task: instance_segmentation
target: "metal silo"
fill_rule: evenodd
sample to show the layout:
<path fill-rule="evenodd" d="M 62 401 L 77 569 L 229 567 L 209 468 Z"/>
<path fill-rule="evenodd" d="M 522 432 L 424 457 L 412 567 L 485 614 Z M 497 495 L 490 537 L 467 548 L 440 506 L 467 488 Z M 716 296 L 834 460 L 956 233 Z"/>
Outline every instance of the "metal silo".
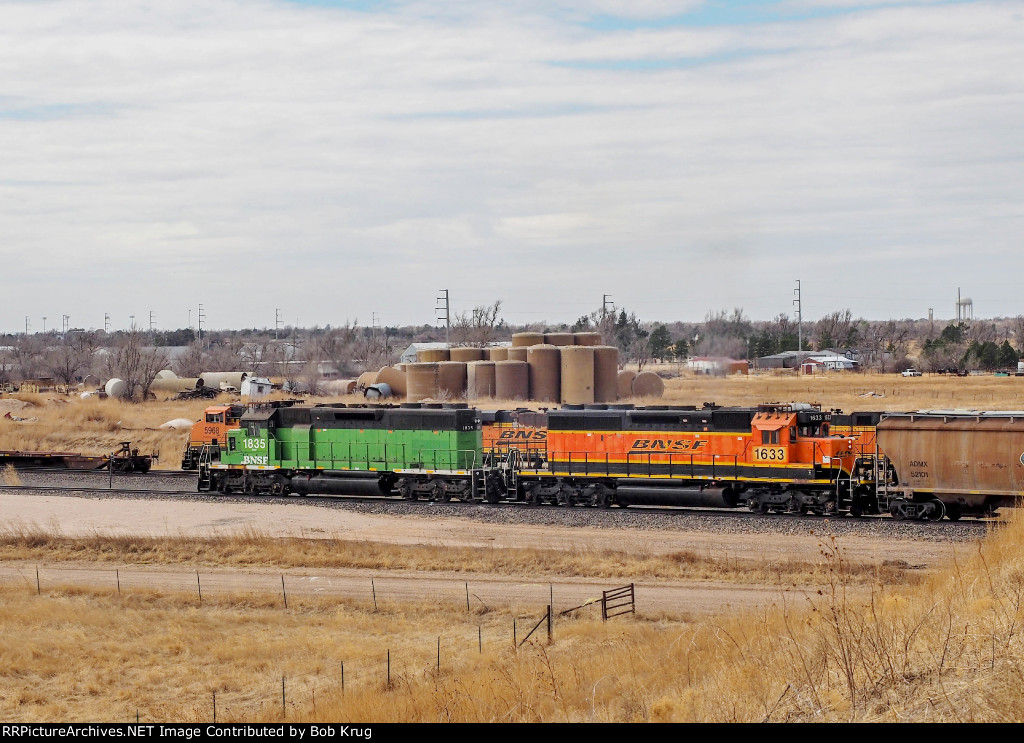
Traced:
<path fill-rule="evenodd" d="M 593 346 L 594 352 L 594 398 L 596 403 L 602 403 L 615 402 L 618 398 L 618 348 L 611 346 Z"/>
<path fill-rule="evenodd" d="M 467 363 L 467 399 L 493 398 L 496 392 L 495 361 L 476 361 Z"/>
<path fill-rule="evenodd" d="M 542 344 L 545 342 L 544 334 L 535 332 L 520 332 L 512 335 L 512 346 L 516 348 Z"/>
<path fill-rule="evenodd" d="M 561 402 L 567 404 L 594 404 L 594 347 L 578 346 L 560 347 L 561 357 Z"/>
<path fill-rule="evenodd" d="M 570 332 L 554 332 L 550 333 L 546 333 L 544 343 L 560 347 L 574 345 L 574 334 Z"/>
<path fill-rule="evenodd" d="M 450 361 L 470 362 L 484 359 L 484 349 L 476 347 L 457 347 L 450 350 Z"/>
<path fill-rule="evenodd" d="M 575 345 L 588 346 L 598 346 L 602 344 L 602 337 L 600 333 L 591 331 L 587 332 L 574 333 L 574 341 Z"/>
<path fill-rule="evenodd" d="M 560 398 L 561 360 L 559 347 L 551 345 L 536 345 L 528 348 L 527 353 L 527 358 L 529 377 L 529 399 L 538 401 L 559 402 Z"/>
<path fill-rule="evenodd" d="M 454 361 L 438 362 L 438 393 L 442 398 L 451 399 L 465 398 L 467 378 L 467 362 Z"/>
<path fill-rule="evenodd" d="M 508 360 L 513 361 L 519 361 L 526 362 L 528 355 L 528 347 L 514 347 L 508 349 Z"/>
<path fill-rule="evenodd" d="M 509 347 L 493 347 L 489 349 L 489 357 L 491 361 L 505 361 L 509 360 Z"/>
<path fill-rule="evenodd" d="M 407 400 L 411 402 L 417 402 L 424 399 L 435 399 L 438 395 L 438 364 L 431 362 L 409 363 L 406 368 L 407 384 Z"/>
<path fill-rule="evenodd" d="M 443 349 L 422 349 L 417 351 L 417 361 L 425 363 L 435 363 L 449 360 L 450 356 L 449 349 L 445 348 Z"/>
<path fill-rule="evenodd" d="M 528 400 L 529 384 L 528 364 L 524 361 L 509 360 L 495 362 L 495 377 L 496 397 L 501 399 L 520 400 Z"/>

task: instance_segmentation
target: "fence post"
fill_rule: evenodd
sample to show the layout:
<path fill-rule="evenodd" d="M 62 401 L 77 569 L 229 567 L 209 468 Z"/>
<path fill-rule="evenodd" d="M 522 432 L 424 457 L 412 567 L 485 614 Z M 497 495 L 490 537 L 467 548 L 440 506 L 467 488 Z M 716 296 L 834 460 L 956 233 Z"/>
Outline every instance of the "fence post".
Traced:
<path fill-rule="evenodd" d="M 120 596 L 121 592 L 121 588 L 119 578 L 119 569 L 114 570 L 116 574 L 117 586 L 118 593 Z"/>
<path fill-rule="evenodd" d="M 284 575 L 282 574 L 281 576 L 282 590 L 284 602 L 284 608 L 287 609 L 288 607 L 287 600 L 287 596 L 286 592 Z"/>
<path fill-rule="evenodd" d="M 465 584 L 466 592 L 466 602 L 467 612 L 471 611 L 470 610 L 470 600 L 468 588 L 468 580 Z"/>
<path fill-rule="evenodd" d="M 41 595 L 41 590 L 39 574 L 39 569 L 37 565 L 36 569 L 37 591 L 37 595 Z"/>
<path fill-rule="evenodd" d="M 373 600 L 375 612 L 377 609 L 377 605 L 374 580 L 372 578 L 371 580 L 371 587 L 373 594 Z"/>
<path fill-rule="evenodd" d="M 478 624 L 478 637 L 479 653 L 482 654 L 482 626 Z"/>
<path fill-rule="evenodd" d="M 344 662 L 341 660 L 341 686 L 342 694 L 344 697 L 345 689 Z"/>
<path fill-rule="evenodd" d="M 202 599 L 201 588 L 201 584 L 200 580 L 199 571 L 196 571 L 199 602 L 201 606 Z"/>
<path fill-rule="evenodd" d="M 213 721 L 215 724 L 217 719 L 216 696 L 216 691 L 212 692 L 213 704 Z"/>
<path fill-rule="evenodd" d="M 601 605 L 602 621 L 607 621 L 607 599 L 606 592 L 602 591 Z"/>
<path fill-rule="evenodd" d="M 441 644 L 440 640 L 440 636 L 438 636 L 437 643 L 437 670 L 439 673 L 440 667 L 440 648 Z"/>
<path fill-rule="evenodd" d="M 390 650 L 388 647 L 387 654 L 387 686 L 389 690 L 391 686 L 391 675 L 390 670 L 391 666 L 390 661 Z"/>
<path fill-rule="evenodd" d="M 286 703 L 285 680 L 285 676 L 282 676 L 281 686 L 282 698 L 282 719 L 286 718 Z"/>
<path fill-rule="evenodd" d="M 547 630 L 548 642 L 550 643 L 552 639 L 552 606 L 549 604 L 547 608 Z"/>
<path fill-rule="evenodd" d="M 516 649 L 518 646 L 517 636 L 516 623 L 516 617 L 513 617 L 513 644 Z"/>

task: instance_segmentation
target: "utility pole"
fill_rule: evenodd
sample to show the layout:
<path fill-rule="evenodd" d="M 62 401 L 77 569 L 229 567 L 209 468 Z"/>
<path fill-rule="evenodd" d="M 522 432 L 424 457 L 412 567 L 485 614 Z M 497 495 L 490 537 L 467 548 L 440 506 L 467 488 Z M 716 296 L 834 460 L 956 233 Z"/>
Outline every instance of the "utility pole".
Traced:
<path fill-rule="evenodd" d="M 205 315 L 203 305 L 201 302 L 198 306 L 198 338 L 200 349 L 203 346 L 202 341 L 202 334 L 203 322 L 205 319 Z"/>
<path fill-rule="evenodd" d="M 614 308 L 611 300 L 612 299 L 611 295 L 604 294 L 602 301 L 602 319 L 607 316 L 609 306 L 613 306 L 611 307 Z"/>
<path fill-rule="evenodd" d="M 149 312 L 149 330 L 151 334 L 154 330 L 155 320 L 154 313 L 151 309 Z"/>
<path fill-rule="evenodd" d="M 798 334 L 798 351 L 802 351 L 802 308 L 801 285 L 801 281 L 796 279 L 796 288 L 794 291 L 796 297 L 793 301 L 797 308 Z"/>
<path fill-rule="evenodd" d="M 109 334 L 110 326 L 110 317 L 109 313 L 104 313 L 104 332 Z"/>
<path fill-rule="evenodd" d="M 446 331 L 446 344 L 450 346 L 450 307 L 449 290 L 440 290 L 443 294 L 436 299 L 439 303 L 444 302 L 436 307 L 438 321 L 444 320 Z"/>
<path fill-rule="evenodd" d="M 276 307 L 275 312 L 275 343 L 279 338 L 279 330 L 281 326 L 282 322 L 281 317 L 281 309 Z"/>
<path fill-rule="evenodd" d="M 42 328 L 43 335 L 44 334 L 46 333 L 46 322 L 47 316 L 42 316 L 43 323 Z"/>
<path fill-rule="evenodd" d="M 29 316 L 25 316 L 25 332 L 26 336 L 28 335 L 30 326 L 29 320 Z"/>
<path fill-rule="evenodd" d="M 65 313 L 62 317 L 62 331 L 66 333 L 68 331 L 70 324 L 69 319 L 70 321 L 70 316 Z"/>
<path fill-rule="evenodd" d="M 134 316 L 133 314 L 129 316 L 130 318 L 130 323 L 129 330 L 134 331 L 135 327 L 134 322 Z"/>

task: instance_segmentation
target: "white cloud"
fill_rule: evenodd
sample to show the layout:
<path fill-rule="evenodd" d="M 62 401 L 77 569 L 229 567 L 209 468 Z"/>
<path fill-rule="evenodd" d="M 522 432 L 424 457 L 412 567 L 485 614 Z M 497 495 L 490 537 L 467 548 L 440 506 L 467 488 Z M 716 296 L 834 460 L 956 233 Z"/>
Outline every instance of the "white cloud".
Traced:
<path fill-rule="evenodd" d="M 98 326 L 105 311 L 122 320 L 154 310 L 161 325 L 184 325 L 187 309 L 203 301 L 212 326 L 272 325 L 276 306 L 307 324 L 335 323 L 376 312 L 388 324 L 430 321 L 437 287 L 450 286 L 454 303 L 503 297 L 509 320 L 572 320 L 597 306 L 602 292 L 651 319 L 700 318 L 708 308 L 740 306 L 759 318 L 787 311 L 796 277 L 823 313 L 842 306 L 869 316 L 923 315 L 962 285 L 975 296 L 978 314 L 1019 313 L 1011 281 L 986 291 L 993 266 L 1013 277 L 1024 219 L 1023 116 L 1024 25 L 1010 2 L 889 8 L 814 20 L 728 27 L 593 31 L 527 2 L 517 12 L 469 10 L 459 18 L 416 12 L 367 13 L 269 2 L 54 2 L 0 4 L 0 226 L 7 275 L 0 329 L 23 328 L 23 316 L 71 314 L 77 324 Z M 927 270 L 929 286 L 907 286 L 916 272 Z M 141 273 L 139 282 L 124 277 L 126 265 Z"/>

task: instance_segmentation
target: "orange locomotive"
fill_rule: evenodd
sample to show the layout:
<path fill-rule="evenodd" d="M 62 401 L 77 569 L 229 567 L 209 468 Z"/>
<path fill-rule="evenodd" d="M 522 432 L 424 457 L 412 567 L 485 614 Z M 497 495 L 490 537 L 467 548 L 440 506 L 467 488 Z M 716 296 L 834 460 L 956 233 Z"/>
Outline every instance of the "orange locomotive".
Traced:
<path fill-rule="evenodd" d="M 687 489 L 721 488 L 724 503 L 733 506 L 745 502 L 751 510 L 829 513 L 842 511 L 865 512 L 868 505 L 859 495 L 854 478 L 856 461 L 851 438 L 830 435 L 830 413 L 810 404 L 765 404 L 754 408 L 722 408 L 707 404 L 704 409 L 663 407 L 630 409 L 564 409 L 548 412 L 547 466 L 520 470 L 517 475 L 521 497 L 530 503 L 583 504 L 605 506 L 635 502 L 636 489 L 657 487 L 664 496 L 659 502 L 685 503 Z"/>
<path fill-rule="evenodd" d="M 223 404 L 207 407 L 201 420 L 194 424 L 183 453 L 182 470 L 198 469 L 199 459 L 205 447 L 214 460 L 218 460 L 221 447 L 226 445 L 227 431 L 240 427 L 240 419 L 246 410 L 246 406 L 238 404 Z"/>
<path fill-rule="evenodd" d="M 481 411 L 482 444 L 485 455 L 496 461 L 506 460 L 511 450 L 516 450 L 520 462 L 532 463 L 532 466 L 540 466 L 547 458 L 547 411 L 537 411 L 521 408 L 514 410 Z"/>

